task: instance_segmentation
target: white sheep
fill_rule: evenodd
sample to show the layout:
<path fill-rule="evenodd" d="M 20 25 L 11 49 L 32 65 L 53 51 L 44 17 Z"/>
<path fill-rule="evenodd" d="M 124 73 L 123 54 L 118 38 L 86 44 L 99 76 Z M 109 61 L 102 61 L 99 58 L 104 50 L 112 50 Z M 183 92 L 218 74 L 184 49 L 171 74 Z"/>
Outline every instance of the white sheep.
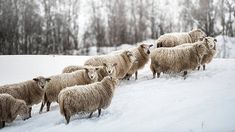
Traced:
<path fill-rule="evenodd" d="M 154 49 L 151 53 L 151 63 L 150 68 L 153 74 L 153 78 L 155 78 L 157 72 L 157 77 L 160 77 L 160 74 L 161 72 L 166 73 L 178 73 L 183 71 L 184 72 L 183 77 L 184 75 L 184 79 L 186 79 L 187 72 L 188 70 L 192 70 L 198 67 L 199 66 L 203 56 L 204 55 L 206 54 L 207 50 L 206 46 L 202 43 L 204 43 L 203 41 L 198 41 L 191 45 L 193 46 L 183 47 L 174 47 L 166 48 L 166 47 Z"/>
<path fill-rule="evenodd" d="M 126 74 L 136 60 L 136 59 L 131 51 L 124 51 L 122 52 L 117 54 L 109 55 L 102 55 L 88 59 L 85 63 L 85 65 L 98 66 L 103 66 L 104 62 L 106 64 L 115 64 L 116 62 L 115 70 L 116 74 L 117 75 L 113 76 L 119 79 L 122 79 Z"/>
<path fill-rule="evenodd" d="M 115 68 L 117 64 L 118 63 L 112 63 L 114 64 L 108 63 L 103 63 L 103 66 L 87 66 L 89 65 L 82 66 L 78 66 L 72 65 L 74 66 L 68 66 L 63 69 L 62 73 L 69 73 L 79 70 L 84 70 L 85 68 L 89 69 L 90 68 L 99 68 L 98 72 L 97 70 L 98 77 L 98 81 L 100 81 L 106 76 L 115 76 L 116 74 L 116 68 Z"/>
<path fill-rule="evenodd" d="M 138 70 L 142 69 L 147 63 L 149 59 L 150 50 L 150 46 L 151 47 L 154 45 L 149 45 L 141 43 L 142 44 L 138 44 L 138 47 L 131 50 L 136 59 L 136 63 L 133 63 L 133 64 L 125 76 L 125 78 L 123 78 L 129 80 L 133 73 L 134 74 L 135 72 L 135 80 L 137 80 L 138 72 Z"/>
<path fill-rule="evenodd" d="M 157 39 L 155 43 L 155 47 L 173 47 L 181 44 L 188 43 L 194 43 L 198 41 L 201 37 L 206 37 L 206 35 L 202 30 L 198 29 L 193 29 L 193 30 L 189 32 L 175 33 L 169 33 L 162 35 Z"/>
<path fill-rule="evenodd" d="M 50 105 L 51 103 L 57 101 L 58 103 L 58 95 L 61 90 L 67 87 L 77 85 L 81 85 L 93 83 L 97 81 L 98 79 L 97 70 L 99 70 L 99 68 L 91 68 L 89 69 L 85 68 L 85 70 L 79 70 L 71 73 L 67 73 L 56 75 L 49 77 L 51 79 L 49 83 L 48 82 L 45 88 L 45 91 L 42 102 L 41 107 L 39 113 L 42 113 L 43 108 L 46 103 L 47 107 L 47 111 L 51 110 L 50 109 Z"/>
<path fill-rule="evenodd" d="M 70 119 L 70 117 L 76 114 L 83 113 L 91 113 L 89 117 L 91 117 L 93 112 L 97 111 L 98 109 L 98 115 L 99 117 L 101 113 L 101 109 L 105 109 L 110 105 L 113 95 L 116 86 L 118 82 L 118 80 L 112 77 L 108 76 L 106 76 L 101 82 L 97 82 L 92 84 L 69 87 L 61 91 L 58 97 L 59 99 L 60 110 L 61 114 L 65 117 L 67 124 L 69 123 Z"/>

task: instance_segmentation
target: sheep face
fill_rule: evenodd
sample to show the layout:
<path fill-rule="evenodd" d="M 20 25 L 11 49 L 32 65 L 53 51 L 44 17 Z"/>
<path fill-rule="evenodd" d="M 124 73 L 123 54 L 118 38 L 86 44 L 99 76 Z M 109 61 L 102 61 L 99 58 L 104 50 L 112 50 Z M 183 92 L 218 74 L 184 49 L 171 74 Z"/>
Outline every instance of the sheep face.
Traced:
<path fill-rule="evenodd" d="M 150 47 L 154 46 L 151 44 L 152 45 L 142 44 L 140 46 L 144 52 L 145 54 L 149 55 L 150 53 Z"/>
<path fill-rule="evenodd" d="M 100 69 L 98 68 L 88 68 L 90 69 L 86 68 L 85 69 L 85 70 L 87 74 L 91 81 L 92 80 L 97 80 L 98 78 L 98 76 L 97 71 Z"/>
<path fill-rule="evenodd" d="M 115 72 L 115 68 L 117 65 L 117 63 L 109 64 L 103 63 L 103 65 L 105 69 L 109 76 L 110 76 Z"/>
<path fill-rule="evenodd" d="M 52 79 L 48 78 L 45 78 L 41 76 L 38 77 L 33 79 L 41 89 L 45 89 L 44 88 L 47 82 L 48 82 Z"/>
<path fill-rule="evenodd" d="M 209 49 L 214 49 L 215 46 L 217 41 L 215 38 L 211 37 L 206 37 L 205 40 Z"/>
<path fill-rule="evenodd" d="M 136 58 L 131 51 L 125 51 L 125 53 L 129 59 L 131 63 L 135 63 L 136 62 Z"/>

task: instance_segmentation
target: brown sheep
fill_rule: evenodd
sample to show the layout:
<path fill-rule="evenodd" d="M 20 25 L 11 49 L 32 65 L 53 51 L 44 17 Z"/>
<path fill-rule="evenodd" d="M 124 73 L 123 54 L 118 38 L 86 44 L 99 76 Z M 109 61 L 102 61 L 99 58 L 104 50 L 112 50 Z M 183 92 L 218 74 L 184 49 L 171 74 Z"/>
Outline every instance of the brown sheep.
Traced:
<path fill-rule="evenodd" d="M 13 96 L 14 98 L 24 100 L 29 108 L 29 117 L 31 117 L 31 114 L 32 106 L 41 102 L 45 90 L 44 88 L 47 82 L 51 81 L 50 80 L 49 78 L 45 78 L 41 76 L 38 77 L 31 80 L 26 81 L 19 83 L 14 84 L 6 85 L 0 87 L 0 93 L 7 93 Z"/>
<path fill-rule="evenodd" d="M 47 84 L 45 88 L 45 92 L 43 98 L 41 106 L 39 113 L 42 113 L 43 108 L 46 103 L 47 107 L 47 111 L 51 110 L 50 109 L 50 105 L 51 103 L 57 101 L 58 103 L 58 95 L 61 90 L 67 87 L 77 85 L 81 85 L 93 83 L 97 81 L 98 79 L 97 70 L 99 70 L 99 68 L 91 68 L 89 69 L 85 68 L 85 70 L 79 70 L 71 73 L 67 73 L 56 75 L 49 77 L 51 79 L 49 83 Z"/>
<path fill-rule="evenodd" d="M 0 128 L 4 128 L 6 122 L 9 123 L 14 121 L 18 115 L 20 115 L 25 119 L 30 118 L 25 115 L 28 115 L 28 108 L 25 102 L 25 101 L 19 99 L 15 99 L 14 97 L 8 94 L 0 94 Z"/>
<path fill-rule="evenodd" d="M 177 33 L 171 33 L 165 34 L 159 37 L 156 41 L 156 46 L 154 47 L 173 47 L 181 44 L 188 43 L 194 43 L 198 41 L 200 37 L 206 37 L 206 35 L 202 30 L 198 29 L 193 29 L 193 30 L 189 32 Z"/>

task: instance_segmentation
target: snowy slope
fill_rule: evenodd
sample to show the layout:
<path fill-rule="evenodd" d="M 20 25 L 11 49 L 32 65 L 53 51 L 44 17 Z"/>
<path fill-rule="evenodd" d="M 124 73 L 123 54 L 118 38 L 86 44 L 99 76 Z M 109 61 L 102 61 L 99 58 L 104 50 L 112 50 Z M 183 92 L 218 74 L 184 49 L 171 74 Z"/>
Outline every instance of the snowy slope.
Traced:
<path fill-rule="evenodd" d="M 194 132 L 203 131 L 219 132 L 226 131 L 235 131 L 235 59 L 215 59 L 207 67 L 207 71 L 195 71 L 189 74 L 187 79 L 183 80 L 181 76 L 173 76 L 165 75 L 158 79 L 153 79 L 148 65 L 139 74 L 139 80 L 123 81 L 116 90 L 111 106 L 103 112 L 100 118 L 97 118 L 97 112 L 91 119 L 87 119 L 86 116 L 81 117 L 77 116 L 73 117 L 69 125 L 65 125 L 64 117 L 60 115 L 58 105 L 54 103 L 50 112 L 38 115 L 39 105 L 33 106 L 33 116 L 30 120 L 23 121 L 19 118 L 12 123 L 7 125 L 1 132 L 30 131 L 36 132 L 53 131 L 77 131 L 81 132 L 112 131 L 122 132 L 131 131 L 147 132 L 166 131 Z M 47 76 L 60 73 L 64 66 L 72 64 L 82 64 L 89 57 L 67 56 L 0 56 L 0 85 L 17 82 L 29 79 L 39 75 Z"/>

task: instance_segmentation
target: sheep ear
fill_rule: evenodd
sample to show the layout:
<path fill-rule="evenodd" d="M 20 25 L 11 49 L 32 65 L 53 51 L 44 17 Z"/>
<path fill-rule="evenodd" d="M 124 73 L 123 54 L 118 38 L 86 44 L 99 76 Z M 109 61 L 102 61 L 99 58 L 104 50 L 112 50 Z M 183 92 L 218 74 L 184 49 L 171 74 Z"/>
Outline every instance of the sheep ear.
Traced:
<path fill-rule="evenodd" d="M 47 81 L 45 82 L 48 82 L 52 79 L 49 78 L 44 79 Z"/>
<path fill-rule="evenodd" d="M 141 44 L 140 47 L 143 48 L 144 48 L 144 44 Z"/>
<path fill-rule="evenodd" d="M 84 68 L 84 69 L 87 73 L 89 71 L 88 68 Z"/>
<path fill-rule="evenodd" d="M 107 64 L 105 63 L 102 64 L 104 65 L 102 66 L 107 67 Z"/>
<path fill-rule="evenodd" d="M 33 78 L 33 80 L 37 82 L 38 81 L 40 80 L 37 78 Z"/>
<path fill-rule="evenodd" d="M 115 63 L 111 66 L 117 66 L 117 63 Z"/>

